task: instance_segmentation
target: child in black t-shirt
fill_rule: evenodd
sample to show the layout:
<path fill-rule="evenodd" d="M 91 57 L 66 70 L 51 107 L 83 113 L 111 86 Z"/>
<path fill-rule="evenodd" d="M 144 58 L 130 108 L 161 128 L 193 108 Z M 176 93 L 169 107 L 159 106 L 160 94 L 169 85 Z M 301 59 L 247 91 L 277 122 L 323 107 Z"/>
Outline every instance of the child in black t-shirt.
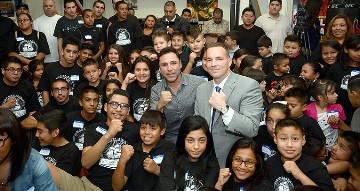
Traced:
<path fill-rule="evenodd" d="M 91 58 L 93 58 L 94 53 L 94 51 L 95 53 L 94 48 L 91 44 L 87 43 L 82 43 L 80 47 L 79 54 L 79 55 L 76 61 L 77 65 L 79 65 L 81 68 L 86 59 Z"/>
<path fill-rule="evenodd" d="M 188 45 L 190 49 L 189 56 L 189 60 L 187 64 L 182 66 L 182 68 L 184 68 L 183 72 L 185 73 L 189 73 L 194 69 L 197 67 L 201 67 L 202 69 L 202 60 L 206 39 L 205 41 L 204 35 L 199 29 L 195 28 L 186 33 L 187 46 Z"/>
<path fill-rule="evenodd" d="M 94 12 L 90 9 L 86 9 L 82 11 L 82 19 L 84 23 L 84 25 L 80 27 L 79 31 L 80 30 L 82 38 L 82 42 L 84 43 L 91 44 L 94 48 L 94 52 L 93 50 L 94 56 L 92 57 L 96 60 L 98 60 L 105 50 L 105 44 L 101 29 L 98 28 L 94 26 Z"/>
<path fill-rule="evenodd" d="M 178 54 L 182 64 L 183 65 L 182 70 L 185 69 L 186 66 L 189 61 L 189 51 L 190 51 L 188 46 L 186 46 L 186 37 L 184 33 L 180 31 L 175 31 L 172 33 L 171 40 L 171 46 L 177 51 L 177 55 Z"/>
<path fill-rule="evenodd" d="M 166 129 L 166 120 L 164 116 L 161 112 L 153 110 L 147 110 L 142 116 L 139 122 L 141 123 L 140 134 L 141 142 L 136 143 L 134 146 L 128 145 L 123 145 L 121 151 L 121 155 L 117 166 L 112 177 L 112 187 L 116 190 L 121 190 L 127 183 L 127 190 L 137 190 L 148 191 L 157 190 L 161 165 L 165 152 L 172 151 L 175 147 L 173 143 L 166 140 L 162 139 Z"/>
<path fill-rule="evenodd" d="M 305 132 L 299 123 L 292 119 L 283 119 L 278 122 L 275 128 L 275 136 L 274 140 L 277 145 L 279 152 L 266 161 L 266 168 L 271 182 L 274 182 L 274 190 L 288 190 L 297 185 L 315 185 L 327 191 L 333 191 L 335 190 L 329 175 L 324 165 L 307 155 L 302 153 L 302 147 L 305 143 Z"/>
<path fill-rule="evenodd" d="M 289 73 L 293 75 L 300 75 L 303 63 L 307 61 L 306 57 L 302 54 L 301 53 L 301 43 L 297 35 L 289 35 L 285 38 L 284 43 L 284 53 L 289 56 L 290 62 L 290 69 Z"/>
<path fill-rule="evenodd" d="M 256 45 L 259 53 L 262 59 L 262 63 L 263 71 L 266 73 L 264 74 L 269 74 L 272 70 L 273 72 L 272 55 L 271 50 L 272 46 L 272 42 L 270 38 L 266 35 L 259 38 Z"/>
<path fill-rule="evenodd" d="M 266 78 L 266 87 L 268 91 L 268 95 L 270 99 L 274 99 L 281 96 L 280 95 L 281 91 L 280 92 L 281 87 L 281 83 L 284 77 L 284 76 L 288 74 L 290 68 L 289 65 L 289 58 L 286 54 L 280 53 L 275 53 L 273 57 L 272 63 L 274 70 L 267 75 Z"/>
<path fill-rule="evenodd" d="M 35 88 L 39 103 L 40 103 L 41 107 L 43 106 L 42 92 L 38 89 L 38 86 L 42 75 L 44 70 L 44 65 L 43 61 L 37 59 L 33 59 L 29 64 L 29 71 L 28 80 L 33 84 L 34 88 Z"/>
<path fill-rule="evenodd" d="M 75 175 L 79 175 L 80 165 L 80 152 L 73 142 L 69 142 L 64 138 L 65 126 L 66 118 L 64 113 L 60 110 L 51 110 L 51 111 L 37 115 L 36 118 L 38 122 L 36 127 L 37 129 L 36 136 L 39 140 L 41 147 L 40 154 L 42 154 L 45 160 L 70 174 Z"/>

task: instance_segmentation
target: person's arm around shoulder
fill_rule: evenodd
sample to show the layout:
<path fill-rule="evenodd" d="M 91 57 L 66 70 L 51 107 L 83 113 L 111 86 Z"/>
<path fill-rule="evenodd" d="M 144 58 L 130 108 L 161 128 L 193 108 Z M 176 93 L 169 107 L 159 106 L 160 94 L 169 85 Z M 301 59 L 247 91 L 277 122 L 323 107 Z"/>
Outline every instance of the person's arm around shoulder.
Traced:
<path fill-rule="evenodd" d="M 127 163 L 133 155 L 134 153 L 134 148 L 130 145 L 123 145 L 121 149 L 121 155 L 119 161 L 115 170 L 112 177 L 112 188 L 115 190 L 120 190 L 124 187 L 127 182 L 128 178 L 125 174 L 125 170 Z"/>
<path fill-rule="evenodd" d="M 98 140 L 96 144 L 92 146 L 88 146 L 84 148 L 83 149 L 81 161 L 82 166 L 87 169 L 91 168 L 100 158 L 101 155 L 109 141 L 116 136 L 117 133 L 121 132 L 123 127 L 122 126 L 123 123 L 119 120 L 112 120 L 110 124 L 109 123 L 109 128 L 107 132 Z"/>

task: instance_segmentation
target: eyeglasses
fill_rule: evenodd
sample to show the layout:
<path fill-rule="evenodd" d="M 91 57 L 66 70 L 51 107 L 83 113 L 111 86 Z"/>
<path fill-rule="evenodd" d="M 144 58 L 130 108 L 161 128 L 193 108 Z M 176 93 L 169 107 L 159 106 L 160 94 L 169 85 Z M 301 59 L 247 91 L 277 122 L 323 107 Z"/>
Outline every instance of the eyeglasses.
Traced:
<path fill-rule="evenodd" d="M 6 139 L 10 138 L 9 137 L 8 135 L 7 137 L 3 138 L 0 139 L 0 148 L 2 148 L 5 144 Z"/>
<path fill-rule="evenodd" d="M 56 93 L 59 93 L 60 91 L 63 92 L 67 91 L 69 88 L 67 87 L 63 87 L 59 88 L 53 88 L 52 91 Z"/>
<path fill-rule="evenodd" d="M 20 20 L 20 19 L 16 21 L 19 23 L 25 23 L 29 21 L 30 21 L 30 19 L 26 19 Z"/>
<path fill-rule="evenodd" d="M 21 68 L 16 68 L 18 69 L 12 68 L 9 68 L 5 69 L 5 70 L 11 73 L 15 73 L 15 71 L 19 73 L 22 73 L 23 71 L 23 69 Z"/>
<path fill-rule="evenodd" d="M 250 168 L 254 168 L 256 164 L 256 161 L 247 160 L 245 161 L 240 158 L 234 158 L 233 161 L 234 166 L 239 166 L 243 164 L 241 163 L 244 163 L 246 167 Z"/>
<path fill-rule="evenodd" d="M 123 103 L 119 103 L 114 101 L 110 101 L 112 102 L 109 102 L 110 107 L 114 109 L 117 109 L 120 105 L 120 109 L 122 109 L 129 108 L 129 104 Z"/>

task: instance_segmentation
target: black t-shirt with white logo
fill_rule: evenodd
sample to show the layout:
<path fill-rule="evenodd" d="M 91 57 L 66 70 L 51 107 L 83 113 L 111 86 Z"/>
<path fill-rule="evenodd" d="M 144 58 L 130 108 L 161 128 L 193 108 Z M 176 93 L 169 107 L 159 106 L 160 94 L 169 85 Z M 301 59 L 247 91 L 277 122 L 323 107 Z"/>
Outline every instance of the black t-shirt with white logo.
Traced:
<path fill-rule="evenodd" d="M 9 98 L 14 97 L 16 100 L 16 105 L 12 108 L 10 108 L 10 111 L 12 111 L 20 121 L 21 121 L 27 117 L 30 112 L 39 110 L 40 109 L 40 105 L 38 101 L 37 95 L 33 86 L 33 85 L 26 81 L 22 79 L 21 78 L 17 85 L 13 86 L 9 86 L 2 80 L 4 79 L 0 79 L 0 103 L 1 105 L 5 104 L 8 100 Z"/>
<path fill-rule="evenodd" d="M 109 141 L 106 146 L 101 155 L 99 160 L 88 170 L 88 177 L 89 181 L 103 190 L 113 190 L 111 185 L 112 177 L 113 173 L 117 166 L 121 153 L 121 147 L 124 145 L 134 145 L 139 139 L 139 133 L 140 127 L 138 124 L 127 121 L 124 121 L 122 131 Z M 108 131 L 109 127 L 105 122 L 93 124 L 86 129 L 85 133 L 84 148 L 90 146 L 94 146 L 107 131 Z"/>
<path fill-rule="evenodd" d="M 58 38 L 62 38 L 64 39 L 68 37 L 75 37 L 79 39 L 80 41 L 81 37 L 81 33 L 79 29 L 83 24 L 82 17 L 80 16 L 78 16 L 74 19 L 69 19 L 65 16 L 62 16 L 57 22 L 54 32 L 54 36 Z"/>

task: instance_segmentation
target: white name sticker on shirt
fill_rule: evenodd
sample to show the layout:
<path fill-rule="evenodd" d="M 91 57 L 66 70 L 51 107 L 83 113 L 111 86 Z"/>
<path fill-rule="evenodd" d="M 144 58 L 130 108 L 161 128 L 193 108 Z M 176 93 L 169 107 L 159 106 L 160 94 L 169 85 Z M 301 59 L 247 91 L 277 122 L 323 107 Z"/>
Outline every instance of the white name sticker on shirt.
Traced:
<path fill-rule="evenodd" d="M 31 187 L 25 190 L 26 191 L 35 191 L 35 187 L 33 186 L 31 186 Z"/>
<path fill-rule="evenodd" d="M 82 129 L 84 127 L 84 123 L 85 122 L 81 121 L 74 120 L 73 124 L 73 128 L 77 128 Z"/>
<path fill-rule="evenodd" d="M 24 37 L 17 37 L 16 39 L 17 41 L 21 41 L 25 40 Z"/>
<path fill-rule="evenodd" d="M 79 75 L 71 75 L 71 81 L 78 81 L 79 79 Z"/>
<path fill-rule="evenodd" d="M 351 76 L 354 76 L 360 74 L 360 71 L 358 70 L 352 70 L 351 72 Z"/>
<path fill-rule="evenodd" d="M 96 27 L 98 28 L 102 28 L 102 24 L 97 24 Z"/>
<path fill-rule="evenodd" d="M 42 148 L 39 153 L 43 156 L 48 156 L 50 154 L 50 150 L 47 148 Z"/>
<path fill-rule="evenodd" d="M 339 112 L 336 110 L 332 111 L 328 111 L 327 114 L 328 117 L 333 116 L 339 117 Z"/>
<path fill-rule="evenodd" d="M 92 36 L 90 35 L 85 35 L 85 39 L 87 40 L 91 40 L 92 38 Z"/>
<path fill-rule="evenodd" d="M 158 165 L 160 165 L 163 159 L 164 155 L 158 155 L 153 157 L 154 162 Z"/>
<path fill-rule="evenodd" d="M 107 132 L 107 130 L 99 126 L 96 128 L 96 131 L 103 135 Z"/>
<path fill-rule="evenodd" d="M 78 20 L 79 25 L 80 24 L 84 24 L 85 23 L 81 20 Z"/>

